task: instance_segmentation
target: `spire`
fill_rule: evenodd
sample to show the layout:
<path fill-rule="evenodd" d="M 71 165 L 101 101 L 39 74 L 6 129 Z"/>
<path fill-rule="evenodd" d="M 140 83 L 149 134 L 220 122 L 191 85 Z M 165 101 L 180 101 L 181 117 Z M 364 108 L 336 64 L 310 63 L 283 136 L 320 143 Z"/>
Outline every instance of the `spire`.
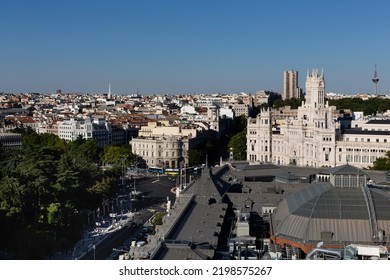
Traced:
<path fill-rule="evenodd" d="M 377 65 L 375 64 L 374 78 L 374 79 L 378 79 L 377 76 Z"/>
<path fill-rule="evenodd" d="M 109 82 L 109 88 L 108 95 L 108 99 L 111 99 L 111 85 Z"/>

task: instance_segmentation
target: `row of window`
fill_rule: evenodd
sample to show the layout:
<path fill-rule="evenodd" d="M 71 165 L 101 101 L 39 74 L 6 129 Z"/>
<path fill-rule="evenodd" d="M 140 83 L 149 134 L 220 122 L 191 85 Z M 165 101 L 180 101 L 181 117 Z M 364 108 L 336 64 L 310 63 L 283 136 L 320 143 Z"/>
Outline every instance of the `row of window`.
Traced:
<path fill-rule="evenodd" d="M 342 157 L 345 156 L 345 160 L 348 162 L 370 163 L 372 163 L 376 160 L 377 156 L 359 155 L 345 155 L 339 154 L 338 157 L 338 161 L 340 162 L 342 161 Z M 251 155 L 253 154 L 249 155 L 249 160 L 252 161 L 257 161 L 257 155 Z M 324 154 L 324 159 L 325 161 L 329 161 L 330 159 L 330 155 L 327 153 Z M 263 161 L 263 155 L 260 155 L 260 160 Z M 278 157 L 278 164 L 280 164 L 280 157 Z M 267 158 L 267 155 L 265 155 L 265 158 Z M 276 162 L 276 157 L 274 159 Z"/>
<path fill-rule="evenodd" d="M 252 161 L 257 161 L 257 155 L 254 155 L 250 154 L 249 156 L 249 160 Z"/>
<path fill-rule="evenodd" d="M 354 138 L 354 142 L 366 142 L 371 142 L 371 139 L 369 138 L 360 138 L 360 141 L 359 140 L 359 138 Z M 375 139 L 376 144 L 377 143 L 381 142 L 380 139 L 376 138 L 378 139 Z M 387 143 L 387 139 L 383 139 L 383 143 Z M 349 138 L 346 138 L 347 143 L 348 142 L 350 141 Z"/>
<path fill-rule="evenodd" d="M 349 162 L 357 162 L 368 163 L 372 163 L 376 160 L 377 156 L 358 155 L 357 155 L 346 155 L 346 161 Z M 339 161 L 341 161 L 341 155 L 339 155 Z"/>
<path fill-rule="evenodd" d="M 339 176 L 335 176 L 335 186 L 338 187 L 356 187 L 358 182 L 357 177 L 358 176 L 350 176 L 346 177 L 346 176 L 343 177 Z M 360 184 L 364 185 L 365 183 L 365 178 L 363 177 L 361 177 L 359 181 Z"/>
<path fill-rule="evenodd" d="M 153 159 L 146 159 L 146 162 L 149 166 L 149 164 L 153 166 L 153 165 L 158 164 L 162 164 L 166 167 L 176 168 L 177 167 L 176 165 L 176 161 L 166 161 L 160 162 L 162 161 L 156 161 Z"/>
<path fill-rule="evenodd" d="M 366 152 L 381 153 L 385 153 L 386 151 L 387 150 L 379 149 L 381 150 L 377 149 L 366 149 L 354 148 L 356 149 L 351 148 L 347 148 L 346 151 L 349 152 Z M 339 149 L 340 153 L 342 150 L 340 147 Z"/>
<path fill-rule="evenodd" d="M 149 151 L 143 151 L 139 154 L 143 154 L 141 155 L 144 156 L 148 157 L 149 155 Z M 176 152 L 172 152 L 171 155 L 171 157 L 176 157 Z M 158 157 L 161 157 L 162 156 L 162 152 L 160 151 L 156 154 L 158 154 Z M 165 157 L 169 157 L 169 152 L 167 151 L 166 150 Z M 154 157 L 154 153 L 155 152 L 151 151 L 151 157 Z M 181 156 L 180 150 L 178 153 L 178 156 Z"/>
<path fill-rule="evenodd" d="M 323 122 L 315 122 L 315 127 L 318 128 L 325 128 L 323 127 L 327 128 L 327 125 L 325 125 L 325 127 Z"/>
<path fill-rule="evenodd" d="M 10 141 L 3 141 L 5 142 L 0 142 L 1 145 L 8 146 L 16 145 L 20 145 L 22 144 L 21 141 L 14 141 L 8 142 Z"/>
<path fill-rule="evenodd" d="M 137 147 L 138 145 L 138 148 L 149 148 L 149 145 L 147 144 L 141 143 L 137 143 L 139 144 L 135 146 Z M 171 144 L 171 148 L 177 148 L 179 147 L 180 149 L 180 145 L 178 144 Z M 164 145 L 159 144 L 158 147 L 158 148 L 162 148 L 163 145 L 164 147 Z M 165 149 L 166 148 L 169 148 L 169 144 L 165 144 Z M 151 146 L 152 150 L 154 147 L 154 146 L 152 143 Z"/>

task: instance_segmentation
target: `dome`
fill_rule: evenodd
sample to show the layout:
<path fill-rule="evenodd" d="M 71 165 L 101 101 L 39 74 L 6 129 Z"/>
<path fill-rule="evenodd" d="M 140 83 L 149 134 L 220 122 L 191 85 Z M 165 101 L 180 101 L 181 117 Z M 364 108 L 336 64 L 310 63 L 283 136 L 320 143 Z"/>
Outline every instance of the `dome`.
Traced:
<path fill-rule="evenodd" d="M 352 243 L 369 244 L 375 242 L 387 242 L 385 234 L 390 232 L 390 194 L 381 190 L 365 186 L 352 186 L 351 182 L 361 182 L 360 176 L 365 179 L 364 173 L 355 173 L 348 167 L 342 172 L 343 168 L 331 169 L 330 181 L 311 184 L 310 186 L 289 196 L 279 204 L 273 218 L 274 237 L 287 243 L 292 242 L 299 244 L 316 244 L 321 241 L 330 244 L 348 244 Z M 339 182 L 336 187 L 332 182 Z"/>

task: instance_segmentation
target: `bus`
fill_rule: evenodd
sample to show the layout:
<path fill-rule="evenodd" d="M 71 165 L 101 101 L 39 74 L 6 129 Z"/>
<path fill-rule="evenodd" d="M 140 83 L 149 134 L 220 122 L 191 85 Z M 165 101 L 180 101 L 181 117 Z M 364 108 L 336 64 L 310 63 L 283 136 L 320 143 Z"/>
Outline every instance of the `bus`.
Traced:
<path fill-rule="evenodd" d="M 167 168 L 166 170 L 165 168 L 165 174 L 170 175 L 178 175 L 179 171 L 178 169 Z"/>
<path fill-rule="evenodd" d="M 159 174 L 163 174 L 164 172 L 164 168 L 162 167 L 149 167 L 148 170 L 149 173 Z"/>
<path fill-rule="evenodd" d="M 197 174 L 200 168 L 196 167 L 186 167 L 181 169 L 181 175 L 189 174 L 194 175 L 192 174 Z M 180 169 L 167 169 L 169 168 L 165 169 L 165 174 L 170 175 L 178 175 L 180 171 Z"/>

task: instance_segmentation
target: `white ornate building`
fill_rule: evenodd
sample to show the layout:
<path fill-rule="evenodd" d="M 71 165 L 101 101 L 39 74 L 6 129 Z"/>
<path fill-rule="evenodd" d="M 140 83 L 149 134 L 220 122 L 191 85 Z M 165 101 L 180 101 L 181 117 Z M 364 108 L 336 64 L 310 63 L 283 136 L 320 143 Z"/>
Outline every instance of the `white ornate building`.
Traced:
<path fill-rule="evenodd" d="M 376 158 L 384 156 L 386 152 L 390 150 L 390 128 L 390 120 L 381 120 L 381 127 L 373 119 L 362 125 L 346 125 L 334 117 L 336 108 L 325 103 L 325 85 L 324 74 L 315 69 L 307 74 L 306 89 L 306 101 L 297 109 L 297 113 L 294 117 L 288 116 L 282 119 L 279 111 L 268 109 L 262 111 L 255 119 L 248 117 L 247 136 L 247 160 L 252 164 L 267 162 L 283 165 L 313 166 L 317 167 L 326 166 L 332 167 L 348 163 L 363 168 L 372 165 Z"/>

